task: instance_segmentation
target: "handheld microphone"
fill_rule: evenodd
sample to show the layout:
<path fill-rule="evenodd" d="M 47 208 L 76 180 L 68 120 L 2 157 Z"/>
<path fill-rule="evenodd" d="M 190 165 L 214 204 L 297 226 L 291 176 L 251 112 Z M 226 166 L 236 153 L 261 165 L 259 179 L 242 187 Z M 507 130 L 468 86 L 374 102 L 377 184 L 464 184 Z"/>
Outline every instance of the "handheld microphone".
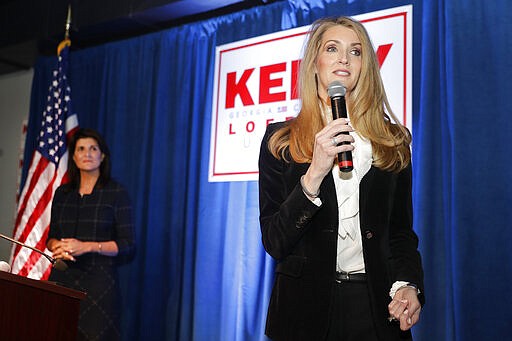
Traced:
<path fill-rule="evenodd" d="M 11 271 L 11 267 L 10 266 L 7 262 L 3 261 L 0 261 L 0 271 L 6 272 L 10 272 Z"/>
<path fill-rule="evenodd" d="M 327 91 L 329 96 L 331 100 L 331 105 L 332 115 L 334 120 L 340 118 L 347 118 L 347 114 L 346 103 L 345 98 L 346 90 L 342 83 L 338 81 L 334 81 L 329 84 Z M 352 155 L 351 151 L 346 151 L 338 153 L 338 164 L 340 171 L 345 172 L 349 172 L 353 170 L 353 162 Z M 340 144 L 349 144 L 349 142 L 343 142 Z M 348 132 L 344 132 L 341 134 L 349 134 Z"/>
<path fill-rule="evenodd" d="M 14 239 L 8 237 L 0 233 L 0 238 L 6 239 L 7 240 L 11 242 L 30 249 L 42 255 L 51 262 L 53 267 L 59 271 L 63 271 L 67 269 L 68 267 L 66 263 L 60 259 L 54 259 L 54 258 L 39 250 L 31 246 L 22 243 Z"/>

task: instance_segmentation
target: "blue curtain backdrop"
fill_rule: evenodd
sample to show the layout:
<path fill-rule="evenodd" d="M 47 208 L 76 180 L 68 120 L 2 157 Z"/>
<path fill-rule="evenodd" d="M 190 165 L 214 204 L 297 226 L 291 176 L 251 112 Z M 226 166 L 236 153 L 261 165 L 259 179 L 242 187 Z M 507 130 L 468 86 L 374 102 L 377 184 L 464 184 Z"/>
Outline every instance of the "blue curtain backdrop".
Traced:
<path fill-rule="evenodd" d="M 69 74 L 73 101 L 81 126 L 96 128 L 104 134 L 111 148 L 114 175 L 131 193 L 135 211 L 138 250 L 135 260 L 121 269 L 124 303 L 123 336 L 125 340 L 266 340 L 263 334 L 266 311 L 273 275 L 273 261 L 265 254 L 260 242 L 257 182 L 208 183 L 207 178 L 215 46 L 226 43 L 308 24 L 320 17 L 330 15 L 352 15 L 412 3 L 414 16 L 413 147 L 415 225 L 424 262 L 427 302 L 419 324 L 414 328 L 415 340 L 496 340 L 509 338 L 512 272 L 512 212 L 511 205 L 512 193 L 509 146 L 512 141 L 512 3 L 507 0 L 434 0 L 430 1 L 352 0 L 288 0 L 136 38 L 71 53 Z M 32 154 L 55 58 L 40 58 L 35 69 L 25 159 Z"/>

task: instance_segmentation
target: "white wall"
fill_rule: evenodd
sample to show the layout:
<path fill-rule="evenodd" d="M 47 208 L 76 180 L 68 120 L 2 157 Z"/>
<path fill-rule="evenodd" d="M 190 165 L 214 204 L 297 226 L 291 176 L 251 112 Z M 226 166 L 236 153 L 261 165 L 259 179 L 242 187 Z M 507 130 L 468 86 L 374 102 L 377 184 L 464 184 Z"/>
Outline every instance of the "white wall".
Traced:
<path fill-rule="evenodd" d="M 14 225 L 16 206 L 16 196 L 18 188 L 18 178 L 20 174 L 19 167 L 19 162 L 22 145 L 22 129 L 23 121 L 28 118 L 33 70 L 29 70 L 0 76 L 0 233 L 8 236 L 12 236 Z M 9 261 L 11 245 L 8 241 L 0 238 L 0 260 Z"/>

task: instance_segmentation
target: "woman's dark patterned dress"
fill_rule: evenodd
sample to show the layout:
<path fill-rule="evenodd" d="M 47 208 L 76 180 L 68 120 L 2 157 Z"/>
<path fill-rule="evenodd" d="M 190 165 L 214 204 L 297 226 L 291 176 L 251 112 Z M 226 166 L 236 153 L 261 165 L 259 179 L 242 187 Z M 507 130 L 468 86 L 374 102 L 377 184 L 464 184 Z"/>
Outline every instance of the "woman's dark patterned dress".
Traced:
<path fill-rule="evenodd" d="M 132 221 L 132 209 L 128 193 L 116 182 L 111 180 L 100 189 L 97 185 L 90 195 L 81 196 L 76 189 L 72 189 L 67 185 L 62 185 L 56 190 L 52 205 L 50 230 L 48 238 L 75 238 L 82 241 L 94 241 L 98 242 L 115 240 L 119 249 L 118 257 L 110 257 L 95 253 L 88 253 L 75 257 L 76 262 L 66 261 L 69 268 L 65 271 L 52 270 L 49 280 L 57 282 L 69 287 L 87 292 L 87 298 L 81 303 L 78 333 L 78 340 L 120 340 L 120 319 L 121 303 L 117 269 L 118 259 L 131 256 L 135 250 L 134 237 L 134 227 Z"/>

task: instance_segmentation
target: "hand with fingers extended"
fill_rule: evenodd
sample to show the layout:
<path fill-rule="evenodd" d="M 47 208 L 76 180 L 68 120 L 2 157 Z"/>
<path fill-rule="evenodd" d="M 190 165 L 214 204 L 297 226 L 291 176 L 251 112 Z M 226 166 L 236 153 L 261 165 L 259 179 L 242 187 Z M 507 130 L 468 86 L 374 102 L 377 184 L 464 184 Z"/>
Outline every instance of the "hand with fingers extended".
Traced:
<path fill-rule="evenodd" d="M 88 242 L 84 242 L 74 238 L 62 238 L 61 241 L 63 246 L 71 255 L 75 256 L 79 256 L 85 253 L 90 252 L 90 249 L 88 245 L 89 244 Z"/>
<path fill-rule="evenodd" d="M 419 321 L 421 306 L 417 296 L 418 292 L 416 288 L 408 286 L 404 286 L 397 291 L 394 297 L 388 306 L 389 316 L 389 320 L 399 322 L 401 330 L 408 330 Z"/>

